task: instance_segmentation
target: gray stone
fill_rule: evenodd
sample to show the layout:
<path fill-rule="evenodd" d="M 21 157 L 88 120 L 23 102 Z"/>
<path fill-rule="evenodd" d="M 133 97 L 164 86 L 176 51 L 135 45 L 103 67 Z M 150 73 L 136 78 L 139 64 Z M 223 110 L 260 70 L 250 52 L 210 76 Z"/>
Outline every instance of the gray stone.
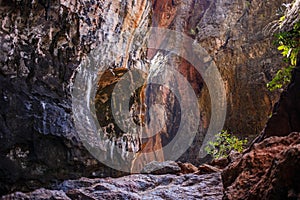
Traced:
<path fill-rule="evenodd" d="M 188 174 L 179 176 L 175 175 L 147 175 L 139 174 L 113 179 L 114 178 L 96 179 L 82 178 L 78 180 L 66 180 L 55 189 L 57 190 L 51 190 L 39 189 L 29 193 L 23 193 L 19 192 L 2 197 L 2 199 L 38 199 L 39 195 L 53 199 L 95 199 L 99 200 L 106 199 L 152 199 L 160 200 L 167 199 L 173 200 L 184 199 L 218 200 L 221 200 L 223 195 L 223 188 L 220 173 L 212 173 L 214 174 L 202 175 Z"/>
<path fill-rule="evenodd" d="M 177 163 L 173 161 L 168 161 L 162 162 L 152 161 L 144 166 L 144 167 L 141 171 L 141 173 L 146 174 L 154 174 L 158 175 L 161 174 L 175 174 L 181 171 L 181 169 Z"/>

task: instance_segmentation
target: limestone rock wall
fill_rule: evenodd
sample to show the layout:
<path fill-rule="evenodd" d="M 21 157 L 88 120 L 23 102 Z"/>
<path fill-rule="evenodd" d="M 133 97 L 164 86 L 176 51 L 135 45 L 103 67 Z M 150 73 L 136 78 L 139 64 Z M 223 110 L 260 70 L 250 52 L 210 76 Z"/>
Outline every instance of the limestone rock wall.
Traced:
<path fill-rule="evenodd" d="M 272 136 L 286 136 L 292 132 L 300 132 L 300 112 L 299 114 L 300 107 L 299 100 L 300 78 L 300 65 L 298 61 L 297 64 L 292 72 L 292 76 L 291 81 L 287 88 L 281 93 L 279 101 L 275 105 L 273 110 L 272 115 L 268 121 L 261 135 L 257 139 L 257 141 L 261 141 L 265 138 Z M 289 31 L 293 28 L 294 24 L 300 20 L 299 10 L 300 4 L 300 0 L 296 0 L 285 12 L 285 19 L 282 25 L 277 24 L 275 27 L 276 32 Z M 297 59 L 299 62 L 300 56 L 299 54 Z"/>
<path fill-rule="evenodd" d="M 70 87 L 79 64 L 85 58 L 88 53 L 98 45 L 102 45 L 102 50 L 105 55 L 102 63 L 110 67 L 127 67 L 128 61 L 138 61 L 144 54 L 143 38 L 139 37 L 132 38 L 137 27 L 144 27 L 144 33 L 147 30 L 151 8 L 150 3 L 144 0 L 120 1 L 85 1 L 73 0 L 69 1 L 59 0 L 33 1 L 25 0 L 11 1 L 5 0 L 0 2 L 0 46 L 0 166 L 0 195 L 14 190 L 28 190 L 42 186 L 49 186 L 62 179 L 84 176 L 118 176 L 120 173 L 106 167 L 93 158 L 82 145 L 75 129 L 72 117 Z M 134 45 L 132 41 L 140 41 L 140 45 Z"/>
<path fill-rule="evenodd" d="M 237 0 L 235 1 L 213 1 L 210 5 L 203 17 L 193 28 L 197 34 L 196 38 L 201 44 L 211 55 L 215 61 L 222 75 L 225 84 L 228 104 L 227 117 L 225 127 L 235 133 L 246 135 L 257 134 L 261 131 L 265 124 L 271 111 L 272 107 L 277 100 L 278 96 L 268 92 L 265 84 L 269 82 L 276 71 L 282 65 L 281 60 L 275 46 L 272 45 L 272 37 L 264 34 L 265 29 L 269 23 L 278 18 L 277 13 L 278 9 L 284 1 L 245 1 Z"/>
<path fill-rule="evenodd" d="M 278 99 L 278 93 L 272 93 L 267 90 L 266 85 L 282 64 L 280 55 L 276 48 L 272 43 L 272 38 L 268 33 L 268 25 L 274 20 L 278 19 L 278 11 L 284 1 L 258 1 L 254 0 L 250 1 L 239 0 L 231 1 L 170 1 L 167 0 L 163 1 L 153 1 L 153 26 L 157 26 L 183 32 L 196 40 L 209 54 L 216 64 L 222 76 L 225 86 L 227 97 L 227 115 L 224 129 L 228 129 L 234 133 L 252 138 L 256 135 L 261 132 L 272 110 L 272 107 Z M 210 110 L 211 109 L 209 92 L 199 73 L 195 72 L 192 65 L 187 62 L 182 58 L 175 57 L 170 53 L 162 52 L 154 56 L 157 50 L 148 50 L 148 56 L 157 60 L 165 60 L 179 70 L 188 80 L 199 97 L 200 108 L 201 112 L 201 126 L 192 146 L 185 155 L 182 156 L 181 160 L 199 161 L 199 157 L 198 153 L 204 136 L 209 123 L 215 123 L 210 119 L 211 115 Z M 162 144 L 168 143 L 176 132 L 176 128 L 170 124 L 167 130 L 169 137 L 163 136 Z M 167 107 L 171 115 L 179 110 L 179 105 L 174 101 L 169 101 Z M 166 99 L 173 100 L 172 95 L 167 92 L 159 99 Z M 154 96 L 154 102 L 159 92 L 154 89 L 152 95 L 150 91 L 148 96 Z M 159 45 L 163 39 L 161 38 L 155 41 Z M 173 116 L 172 120 L 176 122 L 176 116 Z"/>
<path fill-rule="evenodd" d="M 259 133 L 265 123 L 277 96 L 267 91 L 265 85 L 281 64 L 281 57 L 271 43 L 271 37 L 264 34 L 265 27 L 273 20 L 277 18 L 276 13 L 283 1 L 236 0 L 232 1 L 210 0 L 201 1 L 159 0 L 98 1 L 60 0 L 31 1 L 27 0 L 2 0 L 0 10 L 0 109 L 0 194 L 16 190 L 28 190 L 44 185 L 51 185 L 53 181 L 81 176 L 116 176 L 121 174 L 102 165 L 87 152 L 81 143 L 73 123 L 70 90 L 80 62 L 84 60 L 90 51 L 98 47 L 100 55 L 104 55 L 101 60 L 101 67 L 147 69 L 147 60 L 154 58 L 154 61 L 167 63 L 176 67 L 189 81 L 199 98 L 201 114 L 201 124 L 197 135 L 191 147 L 179 160 L 199 162 L 199 150 L 206 130 L 210 121 L 210 103 L 209 92 L 200 74 L 195 71 L 189 62 L 168 53 L 146 48 L 145 37 L 149 26 L 157 26 L 183 32 L 193 38 L 205 48 L 217 65 L 225 82 L 228 105 L 227 121 L 224 128 L 245 135 Z M 157 101 L 167 108 L 170 121 L 163 134 L 157 136 L 149 148 L 165 146 L 176 134 L 176 124 L 180 119 L 172 113 L 179 113 L 179 104 L 169 91 L 165 90 L 158 95 L 160 89 L 150 86 L 145 89 L 147 103 Z M 157 73 L 164 70 L 150 67 L 149 71 Z M 164 38 L 158 38 L 155 42 L 160 45 Z M 170 78 L 169 82 L 176 86 L 177 81 Z"/>

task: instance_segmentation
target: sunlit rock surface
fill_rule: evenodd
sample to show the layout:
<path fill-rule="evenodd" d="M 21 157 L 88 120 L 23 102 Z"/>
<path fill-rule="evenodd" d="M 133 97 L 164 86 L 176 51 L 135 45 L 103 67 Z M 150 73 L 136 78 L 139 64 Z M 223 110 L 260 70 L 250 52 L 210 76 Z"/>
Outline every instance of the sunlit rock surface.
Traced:
<path fill-rule="evenodd" d="M 222 76 L 224 83 L 228 102 L 226 122 L 224 129 L 229 129 L 234 133 L 252 138 L 257 134 L 261 132 L 275 103 L 278 99 L 278 94 L 269 92 L 266 85 L 282 64 L 280 54 L 272 43 L 269 24 L 278 18 L 278 11 L 284 1 L 273 0 L 269 1 L 241 1 L 237 0 L 231 1 L 194 1 L 190 0 L 184 1 L 175 1 L 167 0 L 159 1 L 153 0 L 153 10 L 152 25 L 170 29 L 184 33 L 197 41 L 208 53 L 216 64 Z M 150 72 L 154 70 L 156 74 L 164 73 L 164 68 L 155 68 L 157 63 L 167 64 L 177 69 L 189 81 L 199 98 L 201 117 L 199 132 L 196 136 L 192 145 L 179 160 L 184 161 L 201 162 L 199 152 L 205 133 L 210 123 L 216 123 L 211 118 L 211 108 L 210 95 L 208 90 L 200 74 L 195 70 L 193 66 L 184 59 L 175 56 L 169 52 L 160 52 L 151 48 L 148 52 L 148 58 L 152 60 L 154 67 L 150 67 Z M 180 105 L 169 90 L 161 91 L 159 87 L 149 86 L 146 95 L 149 103 L 154 102 L 164 104 L 169 120 L 166 128 L 161 135 L 162 147 L 170 142 L 177 133 L 177 124 L 181 116 L 175 113 L 180 112 Z M 182 85 L 174 80 L 171 73 L 167 77 L 170 84 Z M 164 38 L 159 38 L 152 42 L 157 45 L 161 44 Z M 192 47 L 185 47 L 181 51 L 188 52 Z"/>
<path fill-rule="evenodd" d="M 269 82 L 276 71 L 282 64 L 280 56 L 272 42 L 272 37 L 267 34 L 269 23 L 278 18 L 277 11 L 284 1 L 261 1 L 257 0 L 251 1 L 217 1 L 211 3 L 200 20 L 196 21 L 194 26 L 191 26 L 188 31 L 195 33 L 196 40 L 207 50 L 215 61 L 222 75 L 226 89 L 228 105 L 226 124 L 224 128 L 228 129 L 237 134 L 247 135 L 247 136 L 260 133 L 264 126 L 267 120 L 272 108 L 278 97 L 267 90 L 265 84 Z M 208 96 L 207 91 L 202 96 Z M 201 105 L 207 105 L 206 101 Z"/>
<path fill-rule="evenodd" d="M 225 195 L 223 199 L 294 199 L 300 199 L 300 178 L 299 174 L 300 148 L 299 144 L 300 140 L 299 127 L 300 118 L 299 107 L 299 97 L 300 81 L 299 62 L 292 72 L 292 79 L 288 86 L 282 93 L 279 100 L 275 105 L 272 114 L 263 131 L 255 140 L 247 151 L 240 157 L 235 160 L 223 171 L 222 175 L 225 191 Z M 299 9 L 300 1 L 296 0 L 292 6 L 289 6 L 285 13 L 287 15 L 282 23 L 273 23 L 273 30 L 282 31 L 289 31 L 293 26 L 295 22 L 299 20 Z"/>

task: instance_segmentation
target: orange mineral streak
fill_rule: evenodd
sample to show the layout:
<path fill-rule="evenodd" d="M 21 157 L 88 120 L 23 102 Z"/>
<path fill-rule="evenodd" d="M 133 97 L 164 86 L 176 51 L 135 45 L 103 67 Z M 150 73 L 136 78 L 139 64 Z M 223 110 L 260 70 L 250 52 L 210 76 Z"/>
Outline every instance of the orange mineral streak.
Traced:
<path fill-rule="evenodd" d="M 99 79 L 98 86 L 98 90 L 100 90 L 104 88 L 113 84 L 117 83 L 126 72 L 128 72 L 128 69 L 126 68 L 115 68 L 117 69 L 110 70 L 100 71 L 98 74 L 98 76 L 102 76 Z"/>
<path fill-rule="evenodd" d="M 140 137 L 143 135 L 145 138 L 141 140 L 141 142 L 139 146 L 139 150 L 135 156 L 134 160 L 132 162 L 132 166 L 131 171 L 134 173 L 138 172 L 142 169 L 145 164 L 150 162 L 153 160 L 164 161 L 164 157 L 162 149 L 161 133 L 155 134 L 154 136 L 150 136 L 147 130 L 148 130 L 146 123 L 146 119 L 145 115 L 147 108 L 145 104 L 146 98 L 146 89 L 147 85 L 143 85 L 140 90 L 139 95 L 135 101 L 139 103 L 133 105 L 138 109 L 139 117 L 140 133 Z M 115 69 L 99 72 L 99 76 L 101 76 L 98 83 L 98 90 L 102 90 L 113 85 L 118 83 L 122 78 L 125 74 L 131 72 L 126 68 L 115 68 Z M 101 101 L 101 97 L 97 95 L 95 101 Z M 108 94 L 108 97 L 111 98 L 111 94 Z M 146 126 L 146 129 L 142 128 Z"/>
<path fill-rule="evenodd" d="M 138 98 L 139 104 L 137 107 L 139 115 L 139 125 L 141 125 L 140 133 L 139 134 L 142 139 L 140 139 L 139 150 L 136 154 L 132 162 L 131 173 L 138 173 L 145 165 L 153 160 L 160 161 L 164 161 L 165 157 L 162 149 L 163 145 L 169 142 L 173 138 L 165 131 L 160 131 L 154 135 L 150 135 L 149 129 L 154 127 L 147 127 L 146 120 L 146 113 L 148 109 L 146 103 L 147 93 L 146 95 L 147 85 L 145 85 L 140 89 Z M 124 69 L 128 69 L 127 63 L 130 58 L 130 50 L 133 44 L 135 35 L 137 34 L 137 29 L 147 16 L 143 13 L 149 4 L 146 0 L 136 0 L 136 2 L 132 1 L 128 1 L 126 8 L 127 12 L 123 22 L 121 33 L 126 34 L 128 37 L 121 37 L 120 38 L 119 44 L 125 44 L 123 57 L 117 58 L 116 63 L 122 63 L 122 67 L 120 70 L 120 75 L 125 73 Z M 181 3 L 177 0 L 152 0 L 153 11 L 152 16 L 152 22 L 151 26 L 163 28 L 171 28 L 173 22 L 178 14 Z M 201 76 L 188 62 L 183 59 L 182 58 L 177 70 L 186 77 L 198 95 L 202 87 L 202 81 Z M 111 72 L 106 71 L 103 77 L 102 85 L 111 84 L 110 80 L 118 79 L 118 75 L 116 78 Z M 148 49 L 147 56 L 149 60 L 157 53 L 157 49 Z M 167 105 L 168 103 L 168 97 L 169 93 L 167 91 L 163 91 L 162 102 Z M 164 37 L 160 37 L 151 42 L 155 42 L 155 46 L 159 46 L 164 39 Z M 116 75 L 119 72 L 114 70 Z M 167 137 L 162 137 L 163 133 Z M 122 41 L 126 38 L 127 38 L 127 41 Z M 122 58 L 124 62 L 120 62 Z M 161 141 L 164 139 L 169 141 Z M 184 89 L 183 87 L 178 89 Z"/>
<path fill-rule="evenodd" d="M 152 0 L 153 4 L 152 27 L 167 28 L 169 28 L 176 15 L 178 4 L 174 5 L 174 0 Z M 147 56 L 148 54 L 148 59 L 151 59 L 156 54 L 157 50 L 155 49 L 148 49 Z M 155 41 L 151 41 L 149 42 L 153 42 L 157 45 L 154 46 L 159 46 L 162 42 L 164 38 L 165 37 L 159 37 L 161 38 L 156 38 L 156 40 Z"/>
<path fill-rule="evenodd" d="M 169 142 L 173 139 L 166 130 L 162 130 L 154 135 L 155 136 L 150 136 L 142 140 L 142 143 L 139 151 L 132 163 L 132 172 L 139 172 L 145 164 L 153 160 L 160 161 L 164 161 L 165 157 L 162 149 L 163 145 Z M 153 27 L 167 28 L 171 28 L 174 21 L 176 17 L 179 13 L 179 9 L 181 5 L 180 1 L 172 0 L 152 0 L 153 7 L 152 24 Z M 199 95 L 203 85 L 203 81 L 200 74 L 197 71 L 190 63 L 181 58 L 178 64 L 178 70 L 190 83 L 197 95 Z M 162 103 L 166 105 L 170 103 L 169 100 L 169 91 L 162 90 L 162 100 L 161 98 Z M 153 43 L 152 46 L 160 46 L 162 42 L 165 39 L 163 35 L 162 37 L 158 37 L 154 40 L 148 42 Z M 144 86 L 141 91 L 140 96 L 141 102 L 146 102 L 146 86 Z M 148 49 L 147 55 L 148 59 L 152 59 L 155 54 L 157 53 L 157 49 Z M 149 134 L 146 127 L 146 133 L 142 133 L 143 136 Z M 141 115 L 144 116 L 145 110 L 143 110 Z M 162 142 L 163 138 L 169 141 L 163 141 Z M 177 88 L 180 90 L 186 88 Z M 161 136 L 165 133 L 165 137 Z M 184 83 L 179 85 L 184 85 Z M 145 120 L 144 118 L 141 119 Z"/>
<path fill-rule="evenodd" d="M 138 27 L 143 20 L 144 16 L 144 10 L 146 9 L 147 5 L 147 0 L 138 0 L 133 4 L 134 1 L 130 1 L 128 2 L 126 10 L 130 11 L 126 13 L 124 21 L 122 28 L 122 32 L 129 32 L 129 34 L 130 36 L 126 45 L 125 52 L 125 60 L 126 62 L 123 62 L 123 66 L 121 66 L 127 68 L 127 61 L 129 60 L 129 55 L 131 51 L 130 51 L 136 31 Z"/>
<path fill-rule="evenodd" d="M 141 123 L 145 125 L 146 128 L 145 131 L 140 133 L 142 135 L 147 138 L 142 139 L 139 152 L 136 154 L 134 159 L 132 162 L 132 166 L 131 171 L 132 173 L 136 173 L 140 172 L 144 165 L 154 160 L 162 162 L 163 160 L 164 162 L 164 155 L 162 149 L 162 144 L 160 132 L 152 136 L 149 135 L 148 126 L 146 123 L 145 113 L 147 108 L 145 104 L 146 98 L 146 89 L 147 85 L 143 85 L 141 89 L 139 97 L 141 102 L 140 107 L 140 117 Z"/>

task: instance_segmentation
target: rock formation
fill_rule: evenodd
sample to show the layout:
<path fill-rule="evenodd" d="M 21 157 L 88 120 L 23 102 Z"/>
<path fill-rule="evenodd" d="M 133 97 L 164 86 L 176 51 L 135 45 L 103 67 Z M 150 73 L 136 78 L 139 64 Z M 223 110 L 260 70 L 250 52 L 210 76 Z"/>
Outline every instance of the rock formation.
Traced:
<path fill-rule="evenodd" d="M 114 179 L 110 178 L 102 179 L 94 179 L 82 178 L 78 180 L 68 180 L 57 186 L 56 190 L 39 189 L 29 193 L 24 193 L 18 192 L 2 197 L 3 200 L 10 199 L 32 199 L 36 198 L 51 199 L 125 199 L 185 199 L 207 199 L 221 200 L 223 195 L 220 173 L 215 173 L 213 174 L 199 176 L 199 175 L 190 174 L 179 176 L 170 174 L 168 175 L 135 175 Z"/>
<path fill-rule="evenodd" d="M 265 86 L 270 80 L 282 63 L 278 52 L 272 44 L 272 38 L 268 33 L 268 24 L 278 18 L 277 13 L 278 9 L 284 1 L 267 1 L 269 2 L 255 0 L 249 1 L 229 1 L 176 1 L 167 0 L 163 1 L 153 1 L 153 26 L 157 26 L 183 32 L 196 40 L 208 53 L 216 64 L 222 76 L 225 86 L 227 98 L 227 115 L 224 129 L 228 129 L 235 133 L 254 138 L 257 134 L 261 132 L 275 103 L 278 98 L 278 94 L 269 92 Z M 190 63 L 167 52 L 157 52 L 157 50 L 149 49 L 148 56 L 155 63 L 163 62 L 172 66 L 182 73 L 192 86 L 199 98 L 201 117 L 199 132 L 196 136 L 192 145 L 180 159 L 182 161 L 201 162 L 199 154 L 200 145 L 203 141 L 205 133 L 210 123 L 211 117 L 211 104 L 209 92 L 206 85 L 201 76 Z M 149 86 L 146 95 L 149 103 L 154 102 L 162 103 L 168 111 L 167 115 L 170 122 L 178 122 L 179 116 L 173 113 L 180 112 L 180 105 L 168 90 L 164 92 L 160 91 L 159 87 Z M 172 140 L 177 131 L 177 127 L 171 123 L 167 123 L 167 127 L 164 134 L 161 134 L 162 142 L 163 146 Z M 155 69 L 150 67 L 150 72 L 163 73 L 165 69 L 163 68 Z M 164 40 L 160 38 L 154 41 L 158 45 Z M 169 82 L 176 84 L 175 80 L 170 78 Z M 188 52 L 189 47 L 182 50 Z"/>
<path fill-rule="evenodd" d="M 292 72 L 292 76 L 291 81 L 287 88 L 281 93 L 280 99 L 275 105 L 273 109 L 272 115 L 268 121 L 261 135 L 257 139 L 257 141 L 261 141 L 265 138 L 272 136 L 286 136 L 292 132 L 300 132 L 300 106 L 299 101 L 300 97 L 299 93 L 300 85 L 300 64 L 299 62 L 300 58 L 299 54 L 297 60 L 298 60 L 297 64 Z M 293 27 L 300 19 L 299 8 L 300 10 L 300 0 L 296 0 L 285 12 L 285 18 L 282 24 L 275 24 L 274 32 L 290 31 Z"/>
<path fill-rule="evenodd" d="M 222 178 L 225 190 L 225 195 L 223 199 L 230 199 L 234 200 L 245 199 L 249 200 L 262 199 L 270 199 L 274 200 L 285 199 L 300 199 L 300 177 L 299 173 L 300 167 L 300 133 L 292 133 L 285 137 L 278 137 L 274 136 L 266 139 L 260 143 L 254 145 L 251 151 L 245 154 L 239 159 L 230 164 L 222 173 Z"/>
<path fill-rule="evenodd" d="M 299 173 L 300 149 L 300 132 L 299 93 L 300 88 L 299 79 L 300 79 L 299 62 L 292 72 L 292 78 L 290 83 L 287 88 L 283 91 L 277 104 L 275 104 L 272 115 L 268 121 L 263 131 L 254 141 L 250 147 L 245 151 L 243 155 L 235 160 L 223 171 L 222 175 L 225 191 L 225 195 L 222 199 L 247 199 L 251 200 L 258 199 L 300 199 L 300 177 Z M 274 30 L 285 31 L 289 31 L 299 19 L 299 9 L 300 1 L 296 0 L 294 4 L 287 9 L 285 19 L 281 24 L 273 25 Z"/>
<path fill-rule="evenodd" d="M 165 68 L 149 67 L 148 61 L 172 65 L 189 81 L 199 100 L 201 115 L 199 131 L 191 147 L 179 160 L 199 163 L 199 150 L 210 121 L 210 103 L 209 92 L 201 76 L 188 61 L 177 57 L 168 52 L 163 52 L 152 49 L 147 50 L 146 37 L 152 18 L 152 25 L 182 32 L 199 42 L 216 64 L 224 80 L 228 104 L 226 127 L 234 132 L 246 135 L 260 132 L 276 99 L 276 95 L 269 93 L 264 86 L 270 80 L 281 60 L 269 37 L 264 35 L 265 26 L 276 17 L 276 11 L 284 0 L 261 1 L 257 0 L 247 1 L 236 0 L 232 1 L 210 0 L 201 1 L 157 0 L 100 1 L 56 0 L 35 1 L 25 0 L 1 0 L 0 5 L 1 18 L 0 23 L 0 143 L 0 194 L 5 194 L 16 190 L 27 191 L 42 187 L 49 187 L 63 180 L 84 176 L 91 177 L 119 176 L 123 174 L 103 165 L 88 152 L 83 145 L 75 127 L 72 106 L 71 87 L 78 73 L 86 70 L 81 63 L 89 60 L 89 53 L 96 49 L 101 57 L 98 61 L 99 67 L 108 70 L 103 73 L 111 73 L 112 80 L 100 80 L 99 85 L 103 84 L 101 89 L 108 89 L 120 79 L 114 75 L 133 68 L 146 70 L 150 73 L 161 73 Z M 141 89 L 142 97 L 147 104 L 160 103 L 166 108 L 168 118 L 166 128 L 153 138 L 135 142 L 132 149 L 124 147 L 128 151 L 136 152 L 135 148 L 145 147 L 146 151 L 152 151 L 169 143 L 176 134 L 180 120 L 180 105 L 172 93 L 166 89 L 161 91 L 159 86 L 150 85 Z M 123 132 L 116 128 L 102 147 L 106 148 L 103 154 L 112 160 L 118 156 L 123 158 L 122 154 L 116 154 L 119 150 L 123 151 Z M 82 191 L 74 187 L 71 193 L 57 192 L 43 189 L 27 194 L 19 193 L 21 199 L 31 195 L 68 196 L 84 195 Z M 107 109 L 107 97 L 100 89 L 98 99 L 103 102 L 105 106 L 97 104 L 100 110 L 96 114 L 107 133 L 112 127 L 103 117 L 112 117 L 101 109 Z M 184 176 L 170 178 L 182 184 L 195 184 L 195 191 L 204 187 L 203 192 L 211 188 L 201 185 L 202 176 L 190 175 L 186 183 Z M 171 72 L 166 79 L 170 84 L 181 86 L 181 82 L 173 79 Z M 158 160 L 164 160 L 164 155 L 161 153 L 145 159 L 150 161 L 154 156 Z M 149 195 L 164 197 L 165 193 L 158 190 L 157 194 L 151 194 L 149 189 Z M 212 178 L 212 184 L 220 186 L 219 179 Z M 150 181 L 158 177 L 142 175 L 142 180 L 150 177 Z M 159 38 L 154 42 L 158 45 L 166 38 Z M 186 191 L 183 186 L 182 190 L 192 195 L 194 190 Z M 138 180 L 140 176 L 136 175 L 130 178 Z M 139 118 L 135 123 L 144 123 Z M 134 113 L 140 117 L 144 113 Z M 216 198 L 220 198 L 219 189 Z M 93 182 L 89 187 L 95 188 Z M 144 108 L 137 108 L 147 112 Z"/>
<path fill-rule="evenodd" d="M 298 65 L 293 71 L 291 82 L 286 90 L 282 91 L 279 102 L 275 104 L 271 118 L 268 121 L 261 135 L 259 136 L 258 141 L 260 141 L 267 137 L 276 136 L 285 136 L 292 132 L 296 132 L 300 131 L 300 106 L 299 102 L 300 96 L 299 92 L 300 86 L 300 68 L 299 70 L 300 65 Z"/>
<path fill-rule="evenodd" d="M 179 167 L 179 166 L 176 162 L 172 161 L 168 161 L 162 162 L 153 161 L 144 166 L 144 167 L 141 171 L 141 173 L 146 174 L 158 174 L 156 175 L 163 174 L 175 174 L 181 171 L 181 167 Z"/>
<path fill-rule="evenodd" d="M 1 46 L 0 51 L 0 160 L 0 194 L 16 190 L 28 191 L 41 186 L 47 186 L 64 179 L 85 176 L 117 176 L 121 174 L 105 166 L 92 157 L 82 144 L 73 123 L 70 89 L 80 62 L 86 59 L 86 55 L 99 44 L 102 51 L 107 53 L 101 64 L 111 67 L 125 67 L 129 61 L 137 63 L 146 51 L 143 45 L 136 45 L 137 40 L 143 44 L 142 31 L 147 32 L 150 16 L 150 3 L 144 0 L 120 2 L 112 1 L 79 1 L 75 0 L 33 1 L 26 0 L 10 1 L 0 1 L 1 6 L 0 33 Z M 140 35 L 135 37 L 133 33 L 139 25 Z M 126 46 L 126 52 L 120 52 L 123 46 Z"/>

